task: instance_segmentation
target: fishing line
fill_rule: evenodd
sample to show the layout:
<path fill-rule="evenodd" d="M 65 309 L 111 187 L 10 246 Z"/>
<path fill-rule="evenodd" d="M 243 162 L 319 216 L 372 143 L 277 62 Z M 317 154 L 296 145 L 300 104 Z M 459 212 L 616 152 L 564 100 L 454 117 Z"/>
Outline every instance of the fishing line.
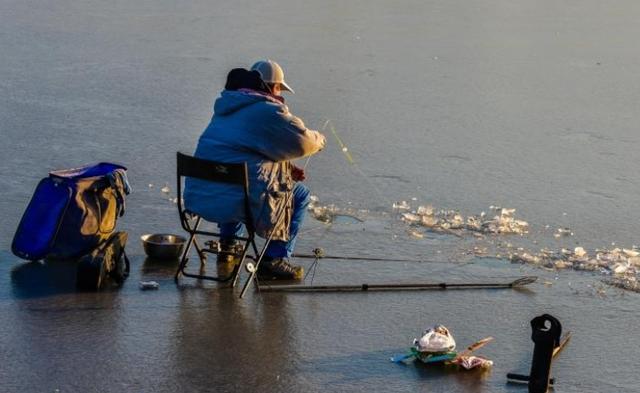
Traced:
<path fill-rule="evenodd" d="M 313 282 L 320 259 L 355 261 L 374 262 L 390 262 L 413 263 L 444 264 L 451 266 L 464 266 L 474 262 L 444 261 L 421 259 L 383 258 L 378 257 L 356 256 L 343 256 L 325 255 L 323 249 L 319 248 L 315 248 L 312 254 L 293 254 L 292 258 L 313 259 L 313 261 L 304 277 L 304 281 L 311 273 L 311 284 Z M 380 201 L 386 205 L 386 201 L 378 187 L 370 181 L 368 177 L 355 161 L 348 148 L 338 134 L 330 119 L 326 119 L 320 131 L 324 131 L 329 126 L 332 134 L 348 162 L 353 168 L 368 184 L 375 192 Z M 328 234 L 330 228 L 330 224 L 321 236 L 321 238 Z M 306 161 L 303 169 L 306 169 L 311 157 L 309 156 Z"/>
<path fill-rule="evenodd" d="M 303 281 L 306 281 L 307 277 L 311 271 L 312 273 L 311 280 L 311 284 L 313 283 L 319 260 L 319 256 L 315 254 L 315 259 L 314 261 L 308 270 L 303 279 Z M 328 225 L 325 231 L 320 235 L 319 240 L 323 239 L 328 233 L 331 226 L 332 225 Z M 304 168 L 306 169 L 307 165 L 308 164 L 311 157 L 312 156 L 309 156 L 305 164 Z M 322 128 L 323 132 L 328 123 L 328 119 L 323 126 Z M 317 250 L 316 248 L 314 251 Z"/>
<path fill-rule="evenodd" d="M 323 129 L 328 125 L 332 133 L 345 157 L 349 163 L 357 173 L 359 175 L 360 175 L 375 192 L 378 198 L 378 201 L 384 203 L 382 204 L 386 206 L 388 202 L 380 190 L 376 185 L 372 183 L 368 177 L 360 167 L 355 161 L 352 156 L 348 147 L 347 147 L 339 136 L 331 120 L 327 119 L 324 124 Z"/>
<path fill-rule="evenodd" d="M 350 164 L 355 165 L 353 158 L 350 153 L 349 150 L 338 135 L 335 129 L 331 123 L 331 130 L 333 135 L 337 141 L 342 151 L 349 162 Z M 327 127 L 326 126 L 330 124 L 330 120 L 328 119 L 325 123 L 323 129 Z"/>
<path fill-rule="evenodd" d="M 470 264 L 470 262 L 434 260 L 424 259 L 413 259 L 391 258 L 372 257 L 352 255 L 353 256 L 333 255 L 325 255 L 323 248 L 317 248 L 313 250 L 313 254 L 293 254 L 292 258 L 311 259 L 325 259 L 336 260 L 359 261 L 382 262 L 393 262 L 416 263 L 442 264 L 457 265 L 463 265 Z"/>

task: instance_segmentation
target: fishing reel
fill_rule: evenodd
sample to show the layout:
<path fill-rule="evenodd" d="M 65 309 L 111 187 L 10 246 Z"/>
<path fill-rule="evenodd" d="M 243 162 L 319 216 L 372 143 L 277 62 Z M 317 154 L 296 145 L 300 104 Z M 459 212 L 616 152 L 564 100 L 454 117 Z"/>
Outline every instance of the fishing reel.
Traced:
<path fill-rule="evenodd" d="M 256 265 L 253 263 L 255 262 L 248 262 L 245 264 L 245 268 L 246 272 L 251 274 L 256 272 Z"/>

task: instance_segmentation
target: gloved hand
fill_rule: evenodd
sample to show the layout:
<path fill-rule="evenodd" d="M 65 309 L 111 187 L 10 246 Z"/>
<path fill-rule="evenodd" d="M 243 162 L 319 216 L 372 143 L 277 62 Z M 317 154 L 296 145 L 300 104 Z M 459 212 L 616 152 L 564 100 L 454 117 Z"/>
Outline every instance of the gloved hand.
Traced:
<path fill-rule="evenodd" d="M 291 173 L 293 181 L 304 181 L 306 178 L 304 170 L 294 165 L 292 165 L 292 173 Z"/>

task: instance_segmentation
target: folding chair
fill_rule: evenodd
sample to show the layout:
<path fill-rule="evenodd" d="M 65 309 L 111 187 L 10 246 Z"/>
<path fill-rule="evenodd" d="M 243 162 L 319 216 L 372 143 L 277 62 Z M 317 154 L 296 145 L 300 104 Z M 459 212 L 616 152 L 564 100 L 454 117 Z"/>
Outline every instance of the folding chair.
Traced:
<path fill-rule="evenodd" d="M 248 170 L 246 163 L 237 163 L 233 164 L 216 162 L 193 157 L 177 152 L 177 203 L 181 224 L 184 230 L 190 234 L 175 275 L 176 283 L 181 275 L 187 277 L 220 282 L 231 282 L 231 287 L 235 286 L 246 258 L 250 258 L 255 261 L 255 269 L 259 264 L 269 243 L 269 238 L 259 252 L 255 240 L 255 231 L 253 223 L 253 216 L 250 208 L 249 195 Z M 203 272 L 207 253 L 220 254 L 219 242 L 210 242 L 211 246 L 205 247 L 200 246 L 196 238 L 197 235 L 216 238 L 220 239 L 220 233 L 205 231 L 199 229 L 203 219 L 195 213 L 184 209 L 182 198 L 182 177 L 189 177 L 214 182 L 228 183 L 237 185 L 243 189 L 245 216 L 245 226 L 248 234 L 246 237 L 238 236 L 231 238 L 240 242 L 242 246 L 242 250 L 240 254 L 240 260 L 229 275 L 225 277 L 204 275 Z M 201 274 L 187 273 L 186 269 L 192 244 L 195 248 L 200 260 Z M 211 195 L 211 203 L 215 203 L 215 195 Z M 249 255 L 249 247 L 252 247 L 253 255 Z M 249 285 L 248 281 L 245 288 Z"/>

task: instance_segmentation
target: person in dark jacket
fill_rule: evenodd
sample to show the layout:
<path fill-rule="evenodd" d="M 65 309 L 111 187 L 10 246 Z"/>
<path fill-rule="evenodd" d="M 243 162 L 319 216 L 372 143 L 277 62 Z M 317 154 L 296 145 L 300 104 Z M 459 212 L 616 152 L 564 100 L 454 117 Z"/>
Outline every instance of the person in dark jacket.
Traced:
<path fill-rule="evenodd" d="M 215 103 L 213 118 L 199 140 L 194 156 L 215 161 L 234 163 L 247 162 L 249 169 L 250 206 L 256 231 L 260 236 L 273 238 L 259 267 L 259 274 L 263 277 L 287 279 L 300 279 L 303 275 L 302 268 L 288 263 L 294 248 L 297 235 L 304 219 L 309 201 L 309 190 L 299 182 L 305 179 L 304 171 L 290 161 L 317 153 L 324 147 L 325 138 L 321 133 L 307 128 L 301 119 L 290 113 L 281 95 L 282 91 L 294 92 L 284 80 L 282 68 L 275 62 L 267 60 L 257 62 L 250 71 L 235 69 L 230 72 L 225 88 Z M 209 221 L 218 223 L 223 247 L 229 249 L 233 246 L 229 239 L 240 234 L 245 220 L 242 191 L 234 186 L 188 178 L 185 184 L 184 199 L 186 208 Z M 218 259 L 219 264 L 232 263 L 234 259 L 223 254 Z M 283 219 L 278 221 L 280 207 L 288 203 Z M 212 204 L 213 194 L 216 198 Z"/>

